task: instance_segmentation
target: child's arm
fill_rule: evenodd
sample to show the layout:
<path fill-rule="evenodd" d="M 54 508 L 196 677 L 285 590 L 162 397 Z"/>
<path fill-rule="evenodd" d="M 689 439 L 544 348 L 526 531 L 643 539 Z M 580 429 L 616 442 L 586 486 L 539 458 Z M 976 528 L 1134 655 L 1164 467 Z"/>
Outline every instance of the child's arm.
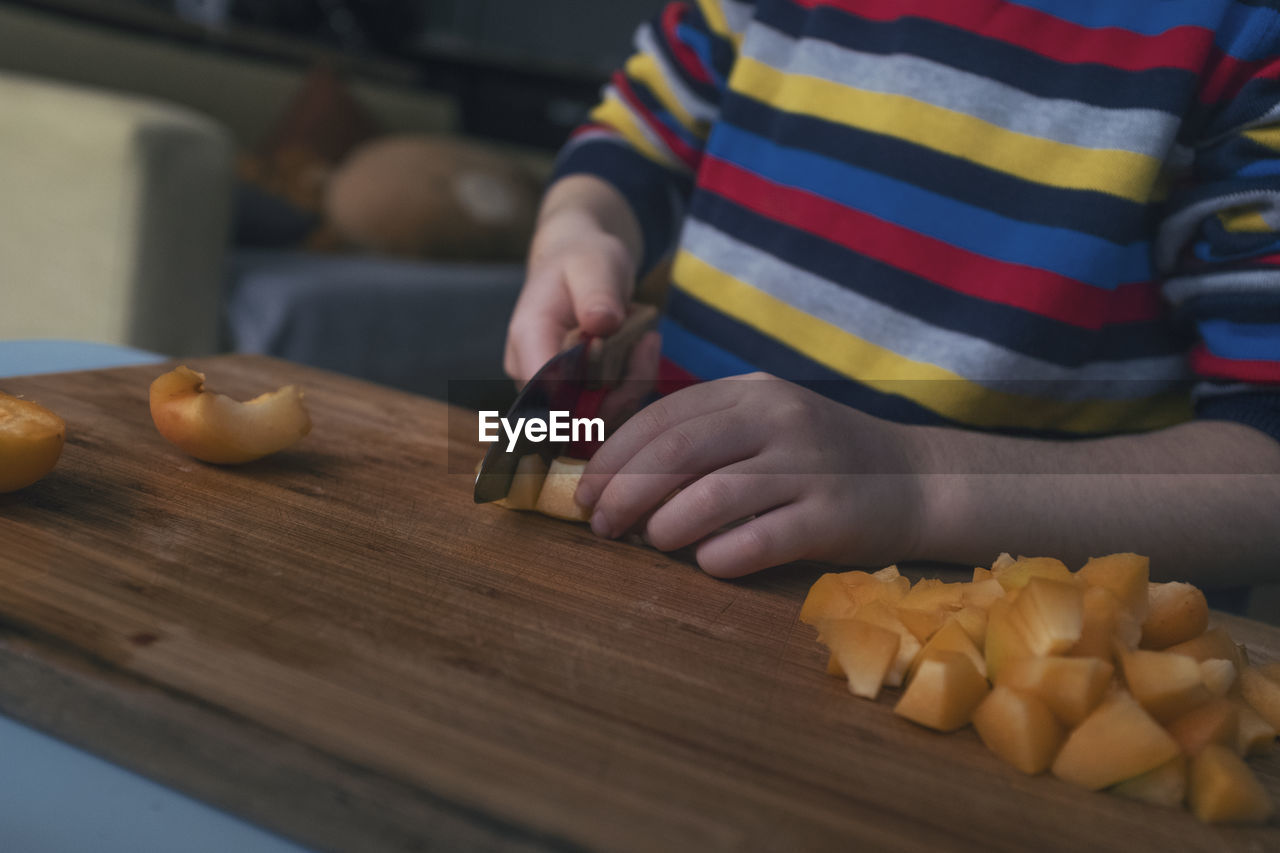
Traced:
<path fill-rule="evenodd" d="M 591 523 L 596 533 L 614 537 L 638 525 L 656 547 L 666 550 L 697 544 L 697 562 L 711 574 L 729 578 L 800 558 L 872 566 L 916 558 L 983 565 L 999 552 L 1057 556 L 1077 565 L 1094 555 L 1118 551 L 1147 553 L 1160 575 L 1182 577 L 1205 586 L 1276 580 L 1280 565 L 1280 443 L 1253 428 L 1230 422 L 1199 421 L 1144 435 L 1071 442 L 1018 439 L 946 428 L 905 426 L 877 419 L 775 378 L 759 375 L 709 383 L 672 394 L 634 416 L 594 455 L 576 497 L 596 511 Z M 721 528 L 746 517 L 748 522 L 718 534 Z"/>

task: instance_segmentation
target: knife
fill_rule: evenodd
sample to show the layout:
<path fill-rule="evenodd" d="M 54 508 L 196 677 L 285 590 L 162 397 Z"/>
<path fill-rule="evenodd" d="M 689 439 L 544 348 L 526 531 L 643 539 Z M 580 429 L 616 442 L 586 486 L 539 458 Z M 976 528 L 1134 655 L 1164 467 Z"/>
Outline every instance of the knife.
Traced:
<path fill-rule="evenodd" d="M 550 359 L 523 388 L 505 415 L 506 422 L 514 423 L 521 418 L 538 418 L 549 420 L 551 411 L 566 411 L 580 417 L 579 406 L 588 395 L 598 405 L 599 392 L 617 386 L 623 377 L 631 351 L 642 336 L 657 325 L 658 311 L 654 306 L 636 303 L 631 305 L 621 327 L 608 337 L 587 336 L 579 330 L 571 331 L 565 341 L 566 348 Z M 476 477 L 473 501 L 482 504 L 507 497 L 519 460 L 532 452 L 542 455 L 547 462 L 562 453 L 564 442 L 531 442 L 522 431 L 511 451 L 502 436 L 489 446 Z"/>

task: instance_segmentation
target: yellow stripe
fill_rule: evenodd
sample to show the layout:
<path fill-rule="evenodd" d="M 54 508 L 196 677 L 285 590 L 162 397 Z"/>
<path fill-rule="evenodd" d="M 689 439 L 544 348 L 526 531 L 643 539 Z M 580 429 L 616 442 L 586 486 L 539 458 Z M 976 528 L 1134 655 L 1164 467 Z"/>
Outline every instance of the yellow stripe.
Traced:
<path fill-rule="evenodd" d="M 1242 207 L 1219 212 L 1218 217 L 1221 223 L 1226 230 L 1233 233 L 1271 233 L 1276 230 L 1267 223 L 1258 207 Z"/>
<path fill-rule="evenodd" d="M 831 370 L 887 394 L 904 397 L 948 419 L 978 427 L 1044 429 L 1084 433 L 1155 429 L 1190 419 L 1191 411 L 1185 394 L 1171 394 L 1131 401 L 1091 400 L 1075 402 L 1055 401 L 991 390 L 936 365 L 912 360 L 862 339 L 755 288 L 683 250 L 678 255 L 671 275 L 677 288 Z"/>
<path fill-rule="evenodd" d="M 1276 151 L 1280 151 L 1280 125 L 1271 125 L 1246 131 L 1243 135 L 1253 141 L 1263 146 Z"/>
<path fill-rule="evenodd" d="M 736 45 L 742 40 L 740 35 L 731 31 L 726 18 L 718 0 L 697 0 L 697 5 L 712 32 L 721 37 L 729 40 Z"/>
<path fill-rule="evenodd" d="M 628 107 L 611 94 L 592 110 L 590 117 L 594 121 L 607 125 L 621 134 L 628 143 L 649 159 L 667 168 L 677 168 L 683 171 L 689 170 L 685 165 L 655 146 L 640 128 L 634 115 Z"/>
<path fill-rule="evenodd" d="M 1037 183 L 1063 188 L 1097 191 L 1144 203 L 1150 200 L 1161 165 L 1158 159 L 1130 152 L 1111 149 L 1089 149 L 1011 131 L 969 115 L 918 101 L 901 95 L 870 92 L 809 76 L 788 74 L 744 56 L 738 60 L 730 84 L 731 88 L 790 112 L 799 113 L 885 135 L 889 135 Z"/>
<path fill-rule="evenodd" d="M 656 59 L 648 54 L 636 53 L 626 62 L 625 71 L 629 77 L 646 85 L 660 101 L 685 128 L 704 138 L 708 131 L 707 123 L 697 121 L 683 106 L 670 87 L 666 77 Z"/>

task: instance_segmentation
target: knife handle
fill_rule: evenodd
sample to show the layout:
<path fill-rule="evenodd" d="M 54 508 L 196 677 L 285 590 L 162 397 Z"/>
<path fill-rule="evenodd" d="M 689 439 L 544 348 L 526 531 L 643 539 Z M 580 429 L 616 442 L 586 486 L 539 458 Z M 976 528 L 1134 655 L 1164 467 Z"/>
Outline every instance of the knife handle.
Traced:
<path fill-rule="evenodd" d="M 619 330 L 606 337 L 591 337 L 587 345 L 586 357 L 587 361 L 586 379 L 588 387 L 593 388 L 615 386 L 623 379 L 631 351 L 643 335 L 656 326 L 659 315 L 658 308 L 647 304 L 633 303 L 628 306 L 628 313 Z M 566 339 L 566 347 L 574 345 L 585 337 L 580 330 L 573 330 Z"/>

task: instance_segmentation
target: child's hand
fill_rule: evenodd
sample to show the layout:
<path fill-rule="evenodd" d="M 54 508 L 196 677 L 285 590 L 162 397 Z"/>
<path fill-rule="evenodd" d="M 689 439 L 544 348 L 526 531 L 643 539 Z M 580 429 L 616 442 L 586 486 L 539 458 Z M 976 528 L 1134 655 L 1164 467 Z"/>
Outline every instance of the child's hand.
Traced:
<path fill-rule="evenodd" d="M 639 245 L 638 227 L 615 190 L 585 176 L 572 176 L 557 183 L 548 194 L 532 244 L 525 283 L 510 321 L 504 359 L 504 371 L 523 384 L 561 349 L 568 332 L 577 327 L 592 335 L 607 335 L 617 330 L 625 317 L 626 306 L 633 291 Z"/>
<path fill-rule="evenodd" d="M 913 429 L 874 418 L 775 377 L 756 374 L 694 386 L 668 396 L 638 413 L 601 447 L 589 464 L 576 498 L 594 509 L 592 528 L 598 535 L 613 537 L 640 526 L 650 543 L 664 551 L 697 543 L 697 563 L 711 575 L 731 578 L 796 559 L 875 565 L 911 557 L 915 549 L 923 506 L 921 477 L 913 472 L 921 452 Z M 662 503 L 674 490 L 683 488 L 673 499 Z M 746 518 L 742 525 L 716 532 Z"/>

